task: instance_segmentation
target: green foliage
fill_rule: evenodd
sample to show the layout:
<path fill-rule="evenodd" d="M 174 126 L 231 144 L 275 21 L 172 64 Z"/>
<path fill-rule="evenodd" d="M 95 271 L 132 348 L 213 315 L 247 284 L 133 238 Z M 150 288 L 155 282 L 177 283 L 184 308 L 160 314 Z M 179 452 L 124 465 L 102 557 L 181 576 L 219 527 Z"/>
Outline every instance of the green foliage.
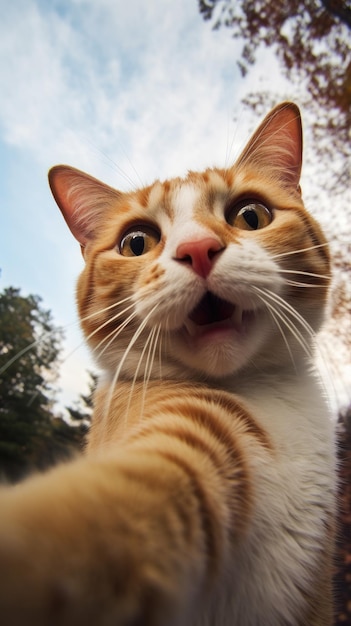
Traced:
<path fill-rule="evenodd" d="M 0 294 L 0 475 L 10 480 L 17 480 L 33 469 L 43 469 L 54 463 L 58 458 L 67 457 L 74 449 L 81 447 L 86 428 L 83 424 L 74 429 L 61 419 L 53 416 L 54 391 L 53 387 L 58 375 L 59 355 L 62 339 L 62 332 L 53 325 L 51 313 L 42 309 L 40 297 L 31 295 L 25 297 L 20 294 L 20 290 L 10 287 Z"/>
<path fill-rule="evenodd" d="M 93 408 L 93 394 L 97 386 L 98 380 L 98 376 L 92 372 L 88 372 L 90 377 L 88 394 L 82 394 L 79 396 L 79 400 L 75 403 L 74 407 L 66 407 L 72 421 L 77 424 L 77 422 L 83 427 L 88 428 L 90 424 Z"/>

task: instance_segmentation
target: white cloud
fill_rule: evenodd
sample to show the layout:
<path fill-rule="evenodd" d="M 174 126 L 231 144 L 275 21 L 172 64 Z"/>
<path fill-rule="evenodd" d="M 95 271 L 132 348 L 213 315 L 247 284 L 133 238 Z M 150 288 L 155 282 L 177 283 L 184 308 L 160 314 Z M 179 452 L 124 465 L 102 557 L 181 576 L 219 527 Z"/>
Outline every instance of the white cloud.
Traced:
<path fill-rule="evenodd" d="M 0 104 L 0 112 L 5 140 L 13 145 L 31 150 L 35 157 L 45 162 L 65 156 L 78 161 L 84 167 L 104 160 L 100 153 L 94 155 L 91 145 L 116 160 L 135 177 L 126 155 L 143 178 L 169 175 L 173 167 L 183 169 L 204 159 L 203 141 L 211 154 L 218 145 L 214 159 L 220 156 L 226 141 L 227 123 L 234 105 L 234 88 L 238 75 L 233 57 L 234 43 L 216 35 L 202 22 L 195 5 L 190 12 L 188 0 L 177 3 L 132 3 L 110 2 L 98 3 L 75 2 L 77 14 L 73 24 L 46 5 L 41 9 L 32 0 L 23 5 L 21 12 L 10 9 L 0 42 L 1 80 L 5 86 Z M 220 78 L 224 68 L 228 74 L 226 82 Z"/>
<path fill-rule="evenodd" d="M 273 69 L 275 76 L 275 89 L 285 95 L 287 84 L 280 76 L 275 60 L 270 53 L 261 54 L 260 64 L 254 67 L 248 84 L 241 81 L 236 62 L 241 44 L 231 38 L 229 31 L 214 32 L 198 13 L 197 3 L 188 0 L 139 2 L 77 0 L 66 3 L 41 3 L 29 0 L 18 10 L 12 5 L 2 26 L 3 33 L 0 39 L 0 79 L 4 86 L 0 103 L 0 117 L 6 142 L 17 147 L 29 150 L 38 161 L 48 166 L 53 163 L 65 161 L 125 187 L 159 177 L 163 178 L 207 165 L 224 164 L 235 131 L 235 141 L 232 157 L 239 152 L 248 136 L 248 128 L 253 116 L 248 112 L 242 113 L 241 98 L 247 89 L 268 87 Z M 235 129 L 232 120 L 234 111 L 239 113 L 240 122 Z"/>

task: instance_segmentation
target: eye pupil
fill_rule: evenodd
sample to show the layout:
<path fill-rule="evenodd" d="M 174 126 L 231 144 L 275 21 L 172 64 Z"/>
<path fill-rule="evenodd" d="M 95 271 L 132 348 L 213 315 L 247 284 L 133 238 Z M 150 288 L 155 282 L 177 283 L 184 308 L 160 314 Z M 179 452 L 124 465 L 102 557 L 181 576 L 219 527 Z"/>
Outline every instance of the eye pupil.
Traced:
<path fill-rule="evenodd" d="M 160 232 L 152 226 L 143 224 L 130 227 L 126 232 L 125 232 L 117 246 L 117 250 L 122 256 L 129 257 L 138 257 L 144 255 L 156 247 L 160 240 Z"/>
<path fill-rule="evenodd" d="M 259 201 L 254 199 L 252 200 L 242 200 L 229 207 L 229 209 L 226 214 L 226 221 L 232 226 L 239 229 L 249 231 L 255 231 L 263 228 L 269 225 L 273 218 L 272 211 Z"/>
<path fill-rule="evenodd" d="M 257 229 L 259 225 L 259 220 L 256 212 L 252 209 L 245 209 L 242 211 L 242 215 L 246 222 L 253 230 L 257 230 Z"/>
<path fill-rule="evenodd" d="M 131 239 L 130 243 L 130 247 L 132 251 L 135 256 L 139 256 L 143 254 L 145 246 L 145 240 L 143 235 L 135 234 Z"/>

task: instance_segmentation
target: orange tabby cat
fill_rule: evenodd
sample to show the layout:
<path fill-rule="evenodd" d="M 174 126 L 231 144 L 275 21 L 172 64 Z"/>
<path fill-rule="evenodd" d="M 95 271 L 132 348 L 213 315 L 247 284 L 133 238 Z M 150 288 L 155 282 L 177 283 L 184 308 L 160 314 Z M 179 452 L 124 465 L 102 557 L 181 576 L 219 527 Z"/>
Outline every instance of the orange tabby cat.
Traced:
<path fill-rule="evenodd" d="M 332 624 L 331 574 L 335 492 L 333 430 L 322 392 L 310 366 L 314 337 L 323 317 L 329 277 L 329 257 L 322 231 L 303 206 L 299 185 L 302 143 L 300 114 L 295 104 L 283 103 L 269 113 L 235 164 L 229 169 L 211 169 L 123 194 L 68 166 L 57 166 L 50 171 L 50 186 L 70 229 L 81 245 L 86 264 L 78 283 L 78 303 L 82 326 L 96 360 L 104 371 L 95 400 L 95 412 L 85 456 L 12 488 L 3 488 L 0 497 L 0 623 L 5 626 L 328 626 Z"/>

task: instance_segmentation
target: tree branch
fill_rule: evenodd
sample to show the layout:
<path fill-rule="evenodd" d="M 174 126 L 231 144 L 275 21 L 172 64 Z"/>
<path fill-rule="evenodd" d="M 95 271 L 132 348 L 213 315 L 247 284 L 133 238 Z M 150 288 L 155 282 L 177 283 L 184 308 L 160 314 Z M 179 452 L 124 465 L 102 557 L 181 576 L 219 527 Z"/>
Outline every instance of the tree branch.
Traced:
<path fill-rule="evenodd" d="M 349 0 L 321 0 L 322 4 L 328 12 L 337 17 L 345 24 L 351 29 L 351 6 Z"/>

